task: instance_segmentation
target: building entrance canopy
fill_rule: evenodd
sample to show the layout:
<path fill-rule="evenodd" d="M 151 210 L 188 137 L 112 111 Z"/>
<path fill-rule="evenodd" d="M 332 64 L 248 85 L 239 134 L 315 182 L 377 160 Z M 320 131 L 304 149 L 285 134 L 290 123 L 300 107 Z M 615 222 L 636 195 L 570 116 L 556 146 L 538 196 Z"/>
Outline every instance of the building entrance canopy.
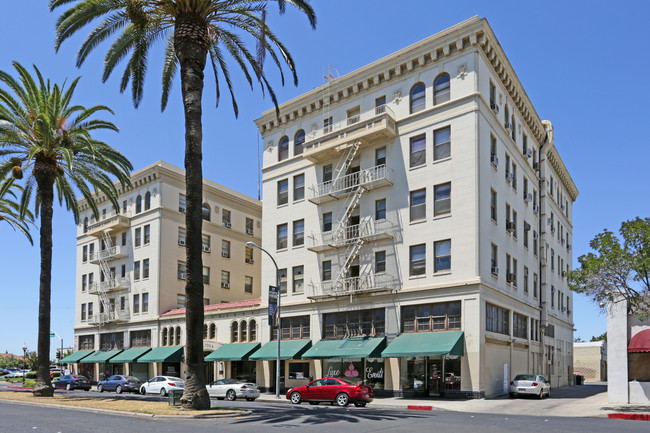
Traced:
<path fill-rule="evenodd" d="M 168 346 L 166 347 L 161 347 L 155 348 L 141 357 L 138 362 L 182 362 L 183 352 L 184 346 Z"/>
<path fill-rule="evenodd" d="M 124 363 L 137 362 L 137 359 L 152 349 L 149 347 L 144 348 L 132 348 L 128 349 L 111 359 L 111 363 Z"/>
<path fill-rule="evenodd" d="M 73 353 L 65 357 L 60 361 L 63 363 L 77 363 L 84 358 L 90 355 L 95 351 L 91 350 L 81 350 Z"/>
<path fill-rule="evenodd" d="M 119 354 L 124 349 L 113 349 L 115 350 L 99 351 L 95 352 L 91 355 L 84 358 L 79 362 L 83 363 L 103 363 L 107 362 L 112 358 Z"/>
<path fill-rule="evenodd" d="M 394 339 L 382 353 L 381 356 L 385 358 L 392 357 L 431 356 L 449 355 L 464 356 L 464 331 L 446 331 L 444 332 L 428 332 L 403 334 Z"/>
<path fill-rule="evenodd" d="M 646 329 L 639 332 L 632 337 L 628 346 L 628 352 L 631 353 L 646 352 L 650 352 L 650 329 Z"/>
<path fill-rule="evenodd" d="M 205 361 L 235 361 L 248 360 L 250 355 L 261 347 L 261 343 L 250 342 L 248 343 L 238 343 L 224 344 L 206 357 L 205 356 Z"/>
<path fill-rule="evenodd" d="M 386 347 L 386 337 L 353 337 L 348 339 L 326 340 L 321 340 L 316 343 L 302 355 L 302 359 L 317 359 L 340 358 L 356 358 L 381 357 L 381 353 Z"/>
<path fill-rule="evenodd" d="M 312 344 L 311 340 L 281 340 L 281 347 L 280 360 L 301 359 L 301 356 Z M 277 359 L 277 341 L 272 341 L 267 343 L 249 357 L 250 360 L 258 361 L 259 360 L 268 360 L 272 361 Z"/>

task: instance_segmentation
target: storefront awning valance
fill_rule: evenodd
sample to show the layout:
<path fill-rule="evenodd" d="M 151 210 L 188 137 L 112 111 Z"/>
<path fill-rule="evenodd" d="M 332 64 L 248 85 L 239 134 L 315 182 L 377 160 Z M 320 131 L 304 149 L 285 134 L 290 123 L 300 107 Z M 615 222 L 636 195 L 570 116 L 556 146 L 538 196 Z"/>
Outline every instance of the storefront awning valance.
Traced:
<path fill-rule="evenodd" d="M 91 350 L 81 350 L 73 353 L 65 357 L 61 360 L 61 363 L 77 363 L 84 358 L 90 355 L 95 351 Z"/>
<path fill-rule="evenodd" d="M 123 351 L 123 349 L 116 349 L 112 350 L 102 351 L 97 351 L 90 355 L 84 358 L 79 362 L 83 363 L 103 363 L 107 362 L 117 355 Z"/>
<path fill-rule="evenodd" d="M 639 332 L 633 336 L 628 346 L 628 352 L 631 353 L 646 352 L 650 352 L 650 329 L 646 329 Z"/>
<path fill-rule="evenodd" d="M 357 358 L 380 357 L 382 352 L 386 347 L 386 337 L 353 337 L 348 339 L 326 340 L 321 340 L 317 342 L 308 350 L 302 356 L 303 359 L 351 358 Z"/>
<path fill-rule="evenodd" d="M 297 359 L 301 359 L 302 354 L 311 347 L 311 340 L 281 340 L 281 346 L 280 360 Z M 267 343 L 251 355 L 249 357 L 250 360 L 277 360 L 277 341 L 272 341 Z"/>
<path fill-rule="evenodd" d="M 184 346 L 168 346 L 166 347 L 161 347 L 155 348 L 150 351 L 139 358 L 138 362 L 142 363 L 157 362 L 182 362 L 183 352 Z"/>
<path fill-rule="evenodd" d="M 144 348 L 131 348 L 124 351 L 111 359 L 111 363 L 124 363 L 137 362 L 138 358 L 148 352 L 152 350 L 149 346 Z"/>
<path fill-rule="evenodd" d="M 206 357 L 204 361 L 233 361 L 248 360 L 250 355 L 261 347 L 261 343 L 257 342 L 250 342 L 248 343 L 238 343 L 224 344 Z"/>
<path fill-rule="evenodd" d="M 444 332 L 427 332 L 402 334 L 393 340 L 382 353 L 382 357 L 432 356 L 449 355 L 464 356 L 464 331 L 446 331 Z"/>

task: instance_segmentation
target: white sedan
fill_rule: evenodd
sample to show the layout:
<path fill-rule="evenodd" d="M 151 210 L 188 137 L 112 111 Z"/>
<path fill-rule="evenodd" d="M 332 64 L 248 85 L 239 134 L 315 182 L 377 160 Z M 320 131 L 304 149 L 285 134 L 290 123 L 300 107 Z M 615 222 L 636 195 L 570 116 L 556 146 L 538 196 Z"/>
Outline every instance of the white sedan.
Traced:
<path fill-rule="evenodd" d="M 166 396 L 170 390 L 178 390 L 182 391 L 184 388 L 184 381 L 178 377 L 162 376 L 157 376 L 145 382 L 144 382 L 140 388 L 140 394 L 146 394 L 150 393 L 159 394 L 162 396 Z"/>
<path fill-rule="evenodd" d="M 550 397 L 551 389 L 550 384 L 544 376 L 533 374 L 519 374 L 510 382 L 509 393 L 511 398 L 518 395 L 532 395 L 541 399 L 544 397 Z"/>
<path fill-rule="evenodd" d="M 256 384 L 243 382 L 236 379 L 220 379 L 209 384 L 206 387 L 210 397 L 215 397 L 220 400 L 226 399 L 232 401 L 238 398 L 244 398 L 248 401 L 253 401 L 260 396 L 260 389 Z"/>

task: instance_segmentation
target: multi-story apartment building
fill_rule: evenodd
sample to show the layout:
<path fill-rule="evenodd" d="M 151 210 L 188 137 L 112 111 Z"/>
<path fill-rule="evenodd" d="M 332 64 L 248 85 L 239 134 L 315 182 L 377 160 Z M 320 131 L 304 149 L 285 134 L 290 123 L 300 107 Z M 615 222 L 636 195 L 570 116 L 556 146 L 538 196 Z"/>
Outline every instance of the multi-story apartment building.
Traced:
<path fill-rule="evenodd" d="M 129 373 L 145 379 L 157 374 L 181 375 L 182 346 L 185 342 L 184 321 L 164 321 L 160 317 L 185 305 L 185 192 L 184 171 L 165 162 L 157 162 L 132 174 L 132 188 L 119 189 L 120 210 L 116 212 L 106 197 L 100 196 L 95 200 L 100 211 L 100 220 L 95 220 L 88 204 L 83 199 L 79 200 L 81 219 L 77 232 L 77 250 L 75 318 L 75 353 L 66 361 L 78 363 L 76 369 L 94 379 L 107 370 L 113 373 Z M 259 251 L 246 247 L 246 241 L 260 242 L 262 209 L 259 201 L 205 179 L 203 189 L 203 253 L 205 305 L 260 299 L 260 265 Z M 140 359 L 150 349 L 157 349 L 163 355 L 151 356 L 155 350 Z M 206 355 L 217 347 L 206 343 Z"/>
<path fill-rule="evenodd" d="M 529 372 L 548 374 L 553 387 L 567 385 L 572 377 L 573 303 L 564 273 L 571 268 L 572 206 L 579 193 L 555 146 L 552 125 L 539 117 L 487 21 L 475 17 L 339 78 L 328 75 L 324 85 L 281 105 L 279 117 L 271 109 L 255 122 L 264 140 L 262 244 L 278 262 L 281 284 L 282 374 L 286 387 L 303 383 L 308 377 L 339 376 L 370 383 L 377 391 L 393 395 L 476 396 L 504 394 L 514 374 Z M 271 389 L 274 385 L 274 358 L 263 347 L 249 358 L 257 361 L 257 383 Z M 261 312 L 267 305 L 268 285 L 275 281 L 276 268 L 265 258 L 262 270 Z M 265 315 L 258 320 L 260 342 L 274 345 L 275 336 Z"/>

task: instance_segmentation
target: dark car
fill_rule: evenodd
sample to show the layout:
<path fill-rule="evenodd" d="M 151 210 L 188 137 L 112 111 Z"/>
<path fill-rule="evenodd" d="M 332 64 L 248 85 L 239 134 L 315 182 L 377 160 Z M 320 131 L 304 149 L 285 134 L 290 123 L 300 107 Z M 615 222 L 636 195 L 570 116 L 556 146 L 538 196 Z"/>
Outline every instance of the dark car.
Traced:
<path fill-rule="evenodd" d="M 89 380 L 85 376 L 79 375 L 73 375 L 64 375 L 58 379 L 53 382 L 54 388 L 64 388 L 67 390 L 82 389 L 85 391 L 89 391 L 91 387 Z"/>
<path fill-rule="evenodd" d="M 303 386 L 292 388 L 287 392 L 286 397 L 294 404 L 300 404 L 303 400 L 315 405 L 321 402 L 334 402 L 341 406 L 346 406 L 352 401 L 356 407 L 364 407 L 367 403 L 372 402 L 374 397 L 372 388 L 366 385 L 354 384 L 345 380 L 336 378 L 323 378 L 311 382 Z"/>
<path fill-rule="evenodd" d="M 139 392 L 142 382 L 137 378 L 132 376 L 115 375 L 108 377 L 108 379 L 100 381 L 97 385 L 97 389 L 99 392 L 108 391 L 114 391 L 119 394 L 123 392 Z"/>

